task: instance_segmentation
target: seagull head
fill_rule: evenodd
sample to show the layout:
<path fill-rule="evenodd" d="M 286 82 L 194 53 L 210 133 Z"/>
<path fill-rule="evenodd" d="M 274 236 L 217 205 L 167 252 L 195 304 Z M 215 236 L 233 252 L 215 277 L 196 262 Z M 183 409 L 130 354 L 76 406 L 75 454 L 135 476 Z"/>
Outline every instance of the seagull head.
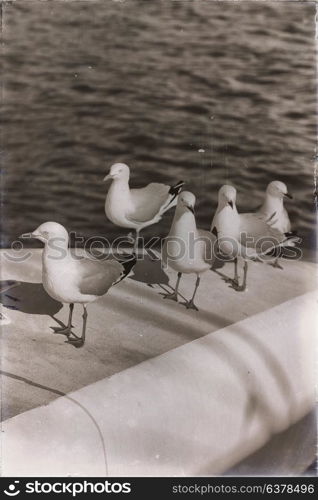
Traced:
<path fill-rule="evenodd" d="M 233 210 L 236 203 L 236 190 L 233 186 L 227 185 L 223 185 L 220 189 L 218 195 L 218 199 L 219 205 L 224 206 L 229 205 Z"/>
<path fill-rule="evenodd" d="M 182 209 L 186 209 L 193 213 L 194 215 L 194 208 L 196 199 L 193 193 L 192 193 L 188 191 L 184 191 L 179 194 L 178 199 L 178 207 L 181 207 Z"/>
<path fill-rule="evenodd" d="M 274 197 L 282 199 L 285 197 L 292 199 L 292 195 L 289 194 L 286 184 L 280 181 L 275 180 L 269 183 L 266 190 L 266 193 Z"/>
<path fill-rule="evenodd" d="M 109 174 L 103 179 L 104 181 L 116 179 L 120 179 L 124 178 L 125 179 L 129 179 L 130 171 L 129 167 L 126 164 L 122 163 L 114 163 L 110 168 Z"/>
<path fill-rule="evenodd" d="M 29 233 L 25 233 L 20 236 L 20 238 L 34 238 L 46 243 L 46 242 L 55 238 L 60 241 L 62 240 L 68 243 L 68 234 L 65 228 L 61 224 L 54 222 L 45 222 L 36 228 L 33 232 Z"/>

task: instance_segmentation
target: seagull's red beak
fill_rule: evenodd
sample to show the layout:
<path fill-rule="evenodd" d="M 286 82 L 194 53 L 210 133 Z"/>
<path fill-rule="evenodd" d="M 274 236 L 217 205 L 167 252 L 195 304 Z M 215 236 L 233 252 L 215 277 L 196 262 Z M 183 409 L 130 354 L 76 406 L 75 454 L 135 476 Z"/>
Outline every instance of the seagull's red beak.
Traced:
<path fill-rule="evenodd" d="M 26 239 L 34 238 L 38 238 L 40 235 L 41 234 L 33 233 L 24 233 L 20 235 L 19 238 Z"/>
<path fill-rule="evenodd" d="M 293 197 L 290 193 L 286 192 L 288 193 L 284 193 L 284 196 L 288 197 L 289 199 L 293 199 Z"/>
<path fill-rule="evenodd" d="M 33 234 L 31 233 L 24 233 L 20 235 L 19 238 L 25 239 L 30 238 L 34 237 L 33 236 Z"/>

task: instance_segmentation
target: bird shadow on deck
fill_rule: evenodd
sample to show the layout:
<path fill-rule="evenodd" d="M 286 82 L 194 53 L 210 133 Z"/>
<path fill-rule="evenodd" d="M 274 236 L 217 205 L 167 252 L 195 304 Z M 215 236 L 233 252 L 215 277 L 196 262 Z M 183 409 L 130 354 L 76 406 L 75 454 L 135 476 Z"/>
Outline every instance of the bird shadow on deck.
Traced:
<path fill-rule="evenodd" d="M 18 311 L 29 314 L 47 315 L 51 317 L 60 324 L 59 320 L 54 317 L 62 308 L 63 304 L 55 300 L 48 295 L 43 286 L 42 283 L 33 283 L 21 281 L 6 280 L 4 281 L 0 281 L 0 302 L 5 307 L 9 309 Z M 10 283 L 10 288 L 8 288 L 8 283 Z"/>
<path fill-rule="evenodd" d="M 150 286 L 157 285 L 164 285 L 169 286 L 169 277 L 163 269 L 161 259 L 157 259 L 153 260 L 149 255 L 145 255 L 142 260 L 137 261 L 137 262 L 133 269 L 134 274 L 130 277 L 132 280 L 141 282 L 146 284 Z"/>
<path fill-rule="evenodd" d="M 176 303 L 166 300 L 167 312 L 162 312 L 161 308 L 157 308 L 156 304 L 158 300 L 163 304 L 162 296 L 169 292 L 173 291 L 177 277 L 176 272 L 171 284 L 171 277 L 164 271 L 162 259 L 149 252 L 139 259 L 133 269 L 132 275 L 129 276 L 129 280 L 142 283 L 154 289 L 153 293 L 148 294 L 145 286 L 145 295 L 141 294 L 139 297 L 145 297 L 153 304 L 147 304 L 146 302 L 130 304 L 124 302 L 110 294 L 108 298 L 108 302 L 111 308 L 119 311 L 123 310 L 132 317 L 137 316 L 143 322 L 148 324 L 150 316 L 157 324 L 164 325 L 164 330 L 176 333 L 180 333 L 189 339 L 197 338 L 207 333 L 206 329 L 189 323 L 189 314 L 193 318 L 190 311 L 178 304 L 178 315 L 173 314 L 172 309 Z M 223 316 L 200 308 L 198 319 L 209 322 L 213 325 L 217 325 L 218 329 L 229 325 L 231 321 Z M 186 301 L 186 298 L 179 290 L 178 295 L 179 299 Z M 167 315 L 170 312 L 169 322 L 166 321 Z M 219 267 L 225 264 L 220 261 Z M 136 294 L 140 294 L 140 291 L 136 289 Z"/>
<path fill-rule="evenodd" d="M 133 270 L 133 275 L 129 276 L 131 280 L 144 283 L 151 288 L 155 288 L 155 286 L 162 288 L 158 295 L 164 295 L 173 291 L 177 280 L 177 273 L 175 273 L 175 278 L 170 285 L 171 279 L 165 271 L 163 267 L 163 263 L 161 259 L 156 256 L 155 260 L 151 255 L 145 255 L 143 259 L 138 261 Z M 217 270 L 225 266 L 224 260 L 216 259 L 211 270 L 217 274 L 225 281 L 231 279 Z M 178 295 L 183 301 L 187 300 L 185 296 L 179 290 Z M 229 323 L 224 320 L 221 326 L 225 326 Z M 202 310 L 200 310 L 201 318 L 202 316 Z"/>

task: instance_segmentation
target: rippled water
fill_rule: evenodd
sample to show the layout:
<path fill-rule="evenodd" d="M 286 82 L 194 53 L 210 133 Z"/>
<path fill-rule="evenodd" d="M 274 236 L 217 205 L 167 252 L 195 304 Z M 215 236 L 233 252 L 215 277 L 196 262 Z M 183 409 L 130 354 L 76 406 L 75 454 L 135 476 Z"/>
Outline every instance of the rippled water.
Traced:
<path fill-rule="evenodd" d="M 315 223 L 313 196 L 313 162 L 315 142 L 315 81 L 314 4 L 275 2 L 156 1 L 87 1 L 83 2 L 41 1 L 3 4 L 4 68 L 4 125 L 2 151 L 2 192 L 4 197 L 2 246 L 6 246 L 21 233 L 32 229 L 45 220 L 55 220 L 85 236 L 107 235 L 113 238 L 123 232 L 105 219 L 104 200 L 107 187 L 102 180 L 112 163 L 120 161 L 128 163 L 132 171 L 131 185 L 139 186 L 152 181 L 173 183 L 182 178 L 197 197 L 197 219 L 201 227 L 208 228 L 216 206 L 217 190 L 224 182 L 233 183 L 238 189 L 238 206 L 243 212 L 260 205 L 266 184 L 275 178 L 285 181 L 296 198 L 287 204 L 295 227 L 309 241 Z M 171 222 L 172 213 L 146 232 L 165 236 Z"/>

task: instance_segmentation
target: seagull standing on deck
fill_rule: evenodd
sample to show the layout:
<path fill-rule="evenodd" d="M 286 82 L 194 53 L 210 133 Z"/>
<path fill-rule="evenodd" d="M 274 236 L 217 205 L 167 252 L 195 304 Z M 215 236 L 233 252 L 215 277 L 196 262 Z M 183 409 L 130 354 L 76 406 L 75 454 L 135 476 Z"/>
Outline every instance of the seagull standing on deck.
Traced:
<path fill-rule="evenodd" d="M 87 305 L 101 297 L 115 284 L 128 275 L 136 261 L 135 257 L 123 263 L 113 260 L 97 260 L 92 258 L 75 256 L 68 247 L 69 237 L 65 228 L 60 224 L 53 222 L 47 222 L 40 225 L 36 230 L 31 233 L 21 235 L 21 238 L 36 238 L 45 244 L 42 256 L 42 279 L 45 290 L 52 298 L 60 302 L 69 304 L 69 317 L 67 327 L 56 329 L 55 332 L 70 336 L 71 332 L 74 303 L 80 303 L 83 307 L 83 322 L 81 338 L 68 339 L 68 342 L 78 347 L 84 346 L 87 320 Z"/>
<path fill-rule="evenodd" d="M 276 180 L 269 183 L 266 190 L 264 203 L 260 208 L 257 213 L 264 217 L 266 220 L 271 220 L 271 227 L 275 228 L 284 233 L 291 233 L 291 224 L 288 213 L 284 206 L 284 201 L 285 197 L 291 199 L 293 198 L 288 191 L 286 184 Z M 279 258 L 279 254 L 272 265 L 272 266 L 283 270 L 283 267 L 278 262 Z"/>
<path fill-rule="evenodd" d="M 111 180 L 112 182 L 107 194 L 105 204 L 105 212 L 108 219 L 118 226 L 135 230 L 136 234 L 134 249 L 136 251 L 138 247 L 138 242 L 139 232 L 144 228 L 160 221 L 164 213 L 177 204 L 177 196 L 181 189 L 184 183 L 182 181 L 173 186 L 157 183 L 152 183 L 142 188 L 136 189 L 130 189 L 129 185 L 130 169 L 126 164 L 121 163 L 117 163 L 111 166 L 109 174 L 104 179 L 104 181 Z"/>
<path fill-rule="evenodd" d="M 246 284 L 248 265 L 247 260 L 259 260 L 260 257 L 264 256 L 277 247 L 286 246 L 290 240 L 283 232 L 270 226 L 260 214 L 252 213 L 239 214 L 236 207 L 236 189 L 228 185 L 223 185 L 219 191 L 218 196 L 218 205 L 217 210 L 212 222 L 211 231 L 217 237 L 219 250 L 228 259 L 234 259 L 235 267 L 235 275 L 233 280 L 229 280 L 236 291 L 242 291 L 246 290 Z M 244 272 L 243 283 L 239 287 L 237 267 L 237 260 L 239 256 L 244 259 Z"/>
<path fill-rule="evenodd" d="M 182 273 L 191 274 L 196 274 L 197 277 L 193 294 L 191 299 L 183 303 L 187 309 L 199 310 L 194 303 L 195 296 L 200 283 L 201 274 L 210 269 L 213 263 L 214 255 L 214 245 L 216 238 L 211 232 L 197 229 L 194 212 L 195 196 L 190 192 L 184 191 L 179 195 L 176 210 L 170 231 L 164 243 L 162 254 L 163 262 L 168 265 L 178 273 L 175 289 L 172 293 L 163 295 L 163 297 L 171 300 L 178 301 L 178 289 Z"/>

